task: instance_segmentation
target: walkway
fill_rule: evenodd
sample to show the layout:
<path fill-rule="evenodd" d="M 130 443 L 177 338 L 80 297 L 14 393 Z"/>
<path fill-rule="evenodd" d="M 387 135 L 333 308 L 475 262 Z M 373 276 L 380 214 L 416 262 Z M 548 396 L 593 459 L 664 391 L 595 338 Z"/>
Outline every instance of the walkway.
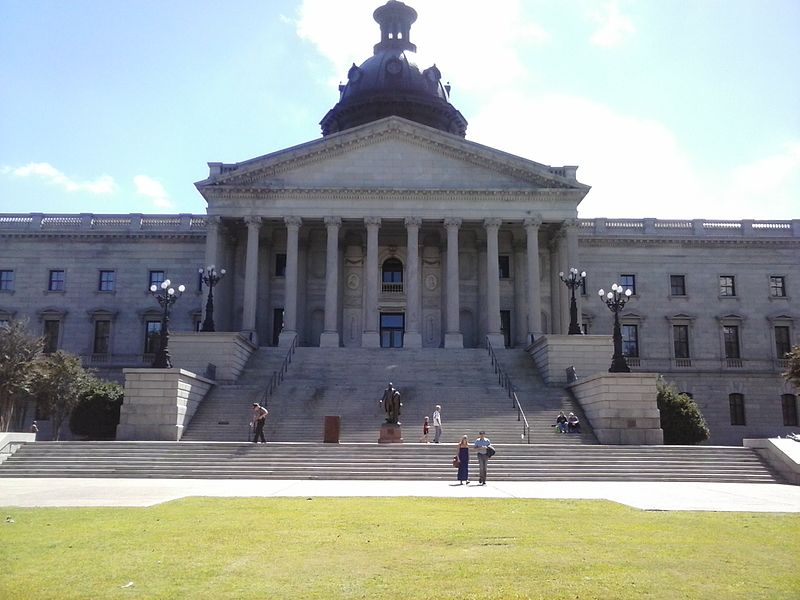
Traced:
<path fill-rule="evenodd" d="M 190 496 L 223 497 L 383 497 L 401 496 L 461 498 L 468 497 L 491 498 L 580 499 L 607 500 L 644 510 L 719 511 L 800 513 L 800 486 L 775 484 L 642 482 L 490 482 L 485 486 L 461 486 L 447 481 L 240 480 L 156 479 L 7 478 L 0 482 L 0 507 L 144 507 Z"/>

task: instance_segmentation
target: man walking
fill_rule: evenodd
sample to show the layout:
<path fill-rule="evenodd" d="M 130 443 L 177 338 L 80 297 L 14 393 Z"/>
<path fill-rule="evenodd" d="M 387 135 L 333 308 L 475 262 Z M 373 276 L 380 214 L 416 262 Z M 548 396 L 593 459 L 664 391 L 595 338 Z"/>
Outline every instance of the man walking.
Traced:
<path fill-rule="evenodd" d="M 434 443 L 439 443 L 442 432 L 441 409 L 441 405 L 436 405 L 432 416 L 433 420 L 434 430 Z"/>
<path fill-rule="evenodd" d="M 480 430 L 478 439 L 475 440 L 474 445 L 477 453 L 479 464 L 479 485 L 486 485 L 487 470 L 488 458 L 487 449 L 491 444 L 490 439 L 485 437 L 485 432 Z"/>
<path fill-rule="evenodd" d="M 266 443 L 266 440 L 263 431 L 267 415 L 269 414 L 267 409 L 256 402 L 253 402 L 253 412 L 251 426 L 255 428 L 254 436 L 252 442 L 258 444 L 259 438 L 261 443 Z"/>

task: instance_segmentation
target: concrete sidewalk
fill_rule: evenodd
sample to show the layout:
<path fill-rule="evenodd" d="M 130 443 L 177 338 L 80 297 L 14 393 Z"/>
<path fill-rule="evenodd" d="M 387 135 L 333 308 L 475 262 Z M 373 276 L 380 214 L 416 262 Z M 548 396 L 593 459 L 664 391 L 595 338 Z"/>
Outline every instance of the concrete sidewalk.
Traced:
<path fill-rule="evenodd" d="M 0 507 L 144 507 L 190 496 L 225 497 L 384 497 L 399 496 L 461 498 L 522 498 L 607 500 L 644 510 L 719 511 L 800 513 L 800 486 L 776 484 L 635 482 L 490 482 L 485 486 L 460 486 L 448 481 L 257 480 L 144 479 L 9 478 L 0 480 Z"/>

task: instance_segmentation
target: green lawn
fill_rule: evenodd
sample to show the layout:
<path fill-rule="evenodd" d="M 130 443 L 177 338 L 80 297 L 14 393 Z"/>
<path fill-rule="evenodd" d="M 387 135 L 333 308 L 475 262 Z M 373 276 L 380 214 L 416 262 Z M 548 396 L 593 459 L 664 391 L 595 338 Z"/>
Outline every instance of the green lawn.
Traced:
<path fill-rule="evenodd" d="M 486 499 L 344 498 L 284 499 L 219 499 L 193 498 L 148 508 L 92 509 L 0 509 L 0 598 L 193 598 L 404 598 L 473 598 L 610 599 L 638 598 L 751 600 L 800 597 L 800 515 L 736 513 L 644 512 L 607 502 Z"/>

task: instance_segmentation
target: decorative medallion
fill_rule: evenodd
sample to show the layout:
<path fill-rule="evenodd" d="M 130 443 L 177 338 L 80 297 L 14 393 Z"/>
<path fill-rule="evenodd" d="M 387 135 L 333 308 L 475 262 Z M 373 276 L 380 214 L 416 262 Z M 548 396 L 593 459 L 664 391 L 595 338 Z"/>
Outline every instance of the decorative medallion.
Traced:
<path fill-rule="evenodd" d="M 347 287 L 352 290 L 358 289 L 360 285 L 360 279 L 359 275 L 355 273 L 351 273 L 347 278 Z"/>
<path fill-rule="evenodd" d="M 430 291 L 435 290 L 438 286 L 438 279 L 436 275 L 432 274 L 428 274 L 425 278 L 425 287 Z"/>

